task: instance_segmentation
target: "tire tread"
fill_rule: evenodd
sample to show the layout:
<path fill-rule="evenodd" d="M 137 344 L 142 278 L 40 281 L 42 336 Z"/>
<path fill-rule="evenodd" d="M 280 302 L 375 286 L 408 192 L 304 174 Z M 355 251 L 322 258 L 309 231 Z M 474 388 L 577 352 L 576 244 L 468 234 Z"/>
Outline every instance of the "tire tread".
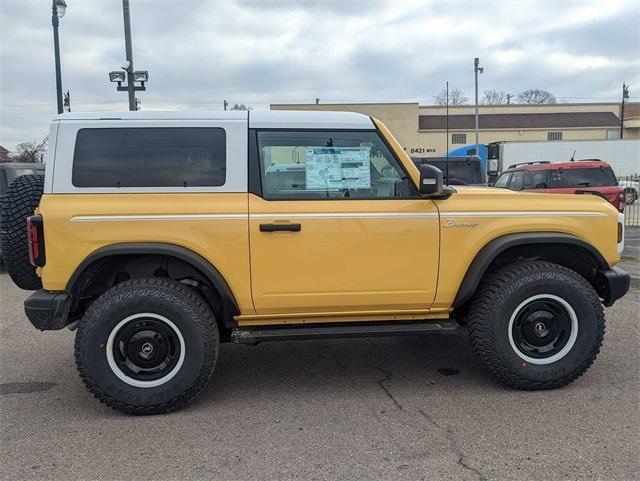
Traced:
<path fill-rule="evenodd" d="M 579 274 L 563 266 L 545 261 L 525 261 L 513 263 L 489 273 L 483 280 L 480 287 L 472 299 L 467 320 L 469 336 L 473 350 L 483 365 L 501 382 L 511 387 L 524 390 L 543 390 L 559 388 L 573 382 L 586 372 L 598 355 L 603 342 L 605 331 L 605 321 L 604 310 L 601 302 L 592 286 Z M 522 378 L 509 369 L 502 360 L 492 341 L 495 337 L 493 318 L 496 306 L 501 305 L 512 292 L 533 277 L 544 279 L 560 278 L 571 283 L 585 293 L 591 303 L 595 307 L 597 327 L 597 339 L 593 349 L 581 365 L 566 376 L 559 379 L 536 381 Z"/>

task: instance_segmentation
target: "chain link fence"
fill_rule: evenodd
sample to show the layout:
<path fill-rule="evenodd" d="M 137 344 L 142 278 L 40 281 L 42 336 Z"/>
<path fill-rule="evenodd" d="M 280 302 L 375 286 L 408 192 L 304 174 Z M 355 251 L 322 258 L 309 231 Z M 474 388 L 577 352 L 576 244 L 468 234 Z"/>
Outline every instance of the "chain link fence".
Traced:
<path fill-rule="evenodd" d="M 625 218 L 625 225 L 629 227 L 640 227 L 640 175 L 632 175 L 634 176 L 620 177 L 618 178 L 620 186 L 624 189 L 625 195 L 625 208 L 624 212 Z"/>

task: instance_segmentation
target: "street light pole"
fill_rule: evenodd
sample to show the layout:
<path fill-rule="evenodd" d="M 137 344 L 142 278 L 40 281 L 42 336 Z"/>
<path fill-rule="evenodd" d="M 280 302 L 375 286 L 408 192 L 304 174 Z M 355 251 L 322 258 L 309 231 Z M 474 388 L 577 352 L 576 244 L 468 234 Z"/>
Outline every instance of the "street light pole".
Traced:
<path fill-rule="evenodd" d="M 125 32 L 125 44 L 127 67 L 126 71 L 127 73 L 127 86 L 129 105 L 129 111 L 136 111 L 135 94 L 133 75 L 134 70 L 132 49 L 131 30 L 129 0 L 123 0 L 124 34 Z"/>
<path fill-rule="evenodd" d="M 476 156 L 480 157 L 479 150 L 479 126 L 478 95 L 478 74 L 483 72 L 483 67 L 479 67 L 479 58 L 476 57 L 474 60 L 475 87 L 475 148 Z"/>
<path fill-rule="evenodd" d="M 623 139 L 624 125 L 624 115 L 625 99 L 629 99 L 629 92 L 628 85 L 625 84 L 627 83 L 623 83 L 622 102 L 621 106 L 620 127 L 620 139 Z"/>
<path fill-rule="evenodd" d="M 56 79 L 57 110 L 59 114 L 63 113 L 63 98 L 62 89 L 61 68 L 60 53 L 58 29 L 59 25 L 59 13 L 60 17 L 64 15 L 66 8 L 66 4 L 63 0 L 61 3 L 61 12 L 58 11 L 58 2 L 61 0 L 52 0 L 52 22 L 54 42 L 55 71 Z"/>

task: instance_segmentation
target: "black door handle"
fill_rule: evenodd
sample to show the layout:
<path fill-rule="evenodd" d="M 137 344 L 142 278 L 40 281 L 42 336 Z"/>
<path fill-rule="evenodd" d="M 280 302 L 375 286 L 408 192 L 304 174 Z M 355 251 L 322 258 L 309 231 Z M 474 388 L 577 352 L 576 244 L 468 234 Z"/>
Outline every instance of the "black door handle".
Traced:
<path fill-rule="evenodd" d="M 290 223 L 284 224 L 273 223 L 269 224 L 260 224 L 259 229 L 262 232 L 278 232 L 282 231 L 299 232 L 301 231 L 301 224 L 297 223 Z"/>

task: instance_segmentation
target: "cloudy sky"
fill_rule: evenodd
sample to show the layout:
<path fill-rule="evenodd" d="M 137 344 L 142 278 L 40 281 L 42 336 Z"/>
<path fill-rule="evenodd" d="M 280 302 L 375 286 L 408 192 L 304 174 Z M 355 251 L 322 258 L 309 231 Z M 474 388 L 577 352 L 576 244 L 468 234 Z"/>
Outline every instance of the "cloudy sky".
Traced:
<path fill-rule="evenodd" d="M 322 102 L 431 101 L 448 79 L 452 88 L 461 88 L 470 99 L 473 95 L 473 57 L 478 56 L 485 69 L 479 89 L 500 89 L 515 94 L 527 88 L 544 88 L 565 102 L 618 101 L 623 80 L 631 85 L 631 101 L 640 97 L 640 1 L 397 1 L 353 0 L 333 1 L 131 0 L 135 68 L 150 72 L 148 91 L 139 93 L 143 109 L 221 109 L 223 99 L 264 109 L 272 102 L 312 102 L 318 96 Z M 50 0 L 0 0 L 0 144 L 12 150 L 18 142 L 43 137 L 56 111 Z M 66 0 L 69 6 L 60 28 L 64 90 L 70 90 L 73 111 L 126 110 L 126 93 L 116 92 L 106 73 L 118 69 L 125 57 L 121 0 Z"/>

